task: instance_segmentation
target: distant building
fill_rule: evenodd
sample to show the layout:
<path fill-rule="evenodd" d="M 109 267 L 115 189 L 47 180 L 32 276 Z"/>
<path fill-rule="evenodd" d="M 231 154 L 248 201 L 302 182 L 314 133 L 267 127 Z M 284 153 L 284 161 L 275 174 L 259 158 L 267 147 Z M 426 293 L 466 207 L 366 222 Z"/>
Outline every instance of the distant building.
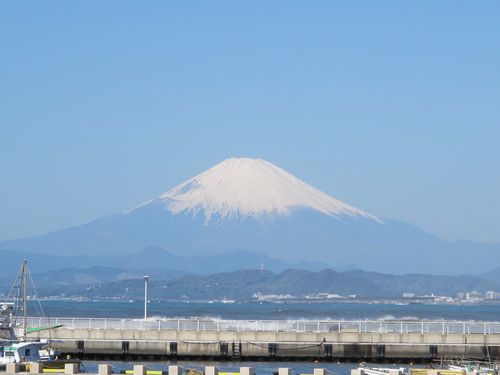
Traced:
<path fill-rule="evenodd" d="M 317 296 L 317 298 L 322 299 L 329 299 L 342 298 L 346 298 L 342 296 L 337 294 L 325 293 L 318 293 Z"/>
<path fill-rule="evenodd" d="M 493 291 L 486 291 L 485 294 L 485 299 L 498 299 L 499 294 L 497 292 Z"/>
<path fill-rule="evenodd" d="M 259 292 L 252 294 L 252 297 L 260 301 L 266 301 L 281 300 L 292 299 L 296 298 L 295 296 L 288 294 L 263 294 Z"/>
<path fill-rule="evenodd" d="M 466 293 L 466 298 L 467 302 L 473 303 L 474 302 L 478 302 L 482 300 L 483 300 L 482 294 L 476 291 L 474 291 Z"/>

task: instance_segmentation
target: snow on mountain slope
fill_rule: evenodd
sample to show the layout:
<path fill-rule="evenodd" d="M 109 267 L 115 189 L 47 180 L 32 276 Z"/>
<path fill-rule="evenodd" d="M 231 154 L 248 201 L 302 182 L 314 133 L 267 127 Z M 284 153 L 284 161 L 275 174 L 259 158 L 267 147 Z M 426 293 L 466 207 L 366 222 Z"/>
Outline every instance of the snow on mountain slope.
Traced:
<path fill-rule="evenodd" d="M 280 168 L 262 159 L 238 158 L 230 158 L 211 168 L 154 199 L 144 203 L 137 208 L 152 204 L 158 204 L 163 206 L 172 213 L 188 212 L 195 215 L 199 213 L 204 214 L 206 223 L 217 217 L 219 219 L 229 219 L 239 216 L 248 216 L 256 218 L 263 215 L 289 215 L 294 209 L 305 208 L 312 209 L 337 218 L 342 215 L 346 215 L 350 217 L 362 217 L 381 222 L 377 217 L 342 202 L 309 185 Z"/>

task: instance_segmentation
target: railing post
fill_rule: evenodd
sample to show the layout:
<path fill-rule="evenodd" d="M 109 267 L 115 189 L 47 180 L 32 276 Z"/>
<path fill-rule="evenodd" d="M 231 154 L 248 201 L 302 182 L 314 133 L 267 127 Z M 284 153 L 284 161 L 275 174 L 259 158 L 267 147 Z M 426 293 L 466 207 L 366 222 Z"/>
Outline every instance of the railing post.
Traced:
<path fill-rule="evenodd" d="M 6 372 L 11 374 L 14 373 L 18 373 L 20 369 L 20 364 L 18 363 L 7 363 L 6 366 Z"/>
<path fill-rule="evenodd" d="M 29 372 L 33 374 L 42 374 L 43 372 L 43 363 L 35 362 L 31 362 L 30 365 Z"/>
<path fill-rule="evenodd" d="M 64 373 L 67 374 L 78 374 L 78 365 L 73 363 L 66 363 L 64 366 Z"/>
<path fill-rule="evenodd" d="M 98 367 L 98 375 L 107 375 L 112 374 L 112 369 L 111 365 L 107 364 L 99 364 Z"/>
<path fill-rule="evenodd" d="M 146 375 L 147 373 L 147 366 L 143 365 L 134 365 L 133 375 Z"/>
<path fill-rule="evenodd" d="M 171 375 L 182 375 L 183 373 L 183 368 L 178 366 L 169 366 L 168 369 L 168 374 Z"/>
<path fill-rule="evenodd" d="M 218 375 L 219 371 L 218 367 L 212 366 L 206 366 L 205 369 L 205 374 L 208 375 Z"/>

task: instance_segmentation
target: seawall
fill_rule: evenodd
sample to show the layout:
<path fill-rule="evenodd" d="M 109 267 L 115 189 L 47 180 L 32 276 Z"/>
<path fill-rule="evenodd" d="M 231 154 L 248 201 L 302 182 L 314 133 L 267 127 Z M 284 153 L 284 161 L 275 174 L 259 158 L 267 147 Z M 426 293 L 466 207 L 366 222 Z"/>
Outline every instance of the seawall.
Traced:
<path fill-rule="evenodd" d="M 121 327 L 99 323 L 99 329 L 90 319 L 86 322 L 88 328 L 66 325 L 52 332 L 44 331 L 36 333 L 40 339 L 58 339 L 51 345 L 65 354 L 84 359 L 185 359 L 252 360 L 274 360 L 363 361 L 394 362 L 426 362 L 441 358 L 472 358 L 486 360 L 500 360 L 500 334 L 496 333 L 498 322 L 488 326 L 482 324 L 471 331 L 471 327 L 463 325 L 459 329 L 451 330 L 440 322 L 429 322 L 435 327 L 440 327 L 434 332 L 421 324 L 416 332 L 408 332 L 408 327 L 398 323 L 397 330 L 391 329 L 380 322 L 373 333 L 366 327 L 358 324 L 357 328 L 324 329 L 318 324 L 318 329 L 305 330 L 297 324 L 293 330 L 280 330 L 280 326 L 276 325 L 277 329 L 259 329 L 259 325 L 252 321 L 255 329 L 251 330 L 233 329 L 226 329 L 220 324 L 212 330 L 197 324 L 192 327 L 178 323 L 177 328 L 163 329 L 160 323 L 153 329 L 154 324 L 135 328 L 128 328 L 123 319 Z"/>

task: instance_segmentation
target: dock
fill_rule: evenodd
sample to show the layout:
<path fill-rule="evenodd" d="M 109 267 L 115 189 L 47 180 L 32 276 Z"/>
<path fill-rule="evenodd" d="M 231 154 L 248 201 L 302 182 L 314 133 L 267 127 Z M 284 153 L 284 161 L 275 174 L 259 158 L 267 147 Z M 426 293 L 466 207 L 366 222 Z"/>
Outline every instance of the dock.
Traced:
<path fill-rule="evenodd" d="M 491 361 L 500 360 L 500 322 L 478 323 L 474 322 L 424 321 L 261 321 L 194 319 L 80 319 L 60 318 L 44 321 L 39 318 L 30 318 L 30 325 L 62 324 L 61 328 L 50 332 L 44 331 L 35 333 L 39 339 L 53 339 L 52 347 L 75 358 L 95 360 L 195 360 L 282 361 L 307 360 L 349 362 L 365 361 L 380 362 L 429 362 L 437 359 L 468 358 Z"/>

